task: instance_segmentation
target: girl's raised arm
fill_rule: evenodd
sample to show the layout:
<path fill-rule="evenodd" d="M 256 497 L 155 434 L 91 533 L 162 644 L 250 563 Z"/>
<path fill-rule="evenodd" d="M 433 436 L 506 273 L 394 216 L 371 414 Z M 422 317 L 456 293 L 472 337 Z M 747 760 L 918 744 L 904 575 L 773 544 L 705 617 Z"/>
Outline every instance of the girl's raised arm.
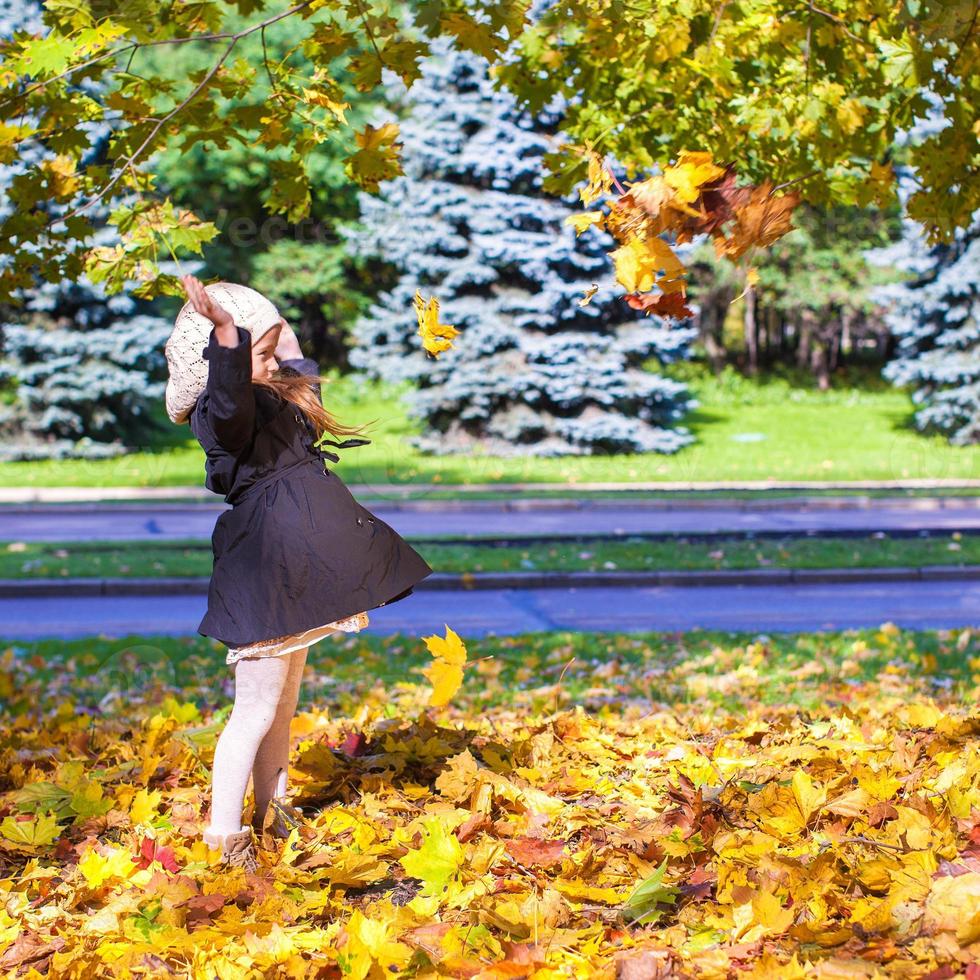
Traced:
<path fill-rule="evenodd" d="M 217 342 L 217 328 L 212 328 L 208 344 L 201 354 L 210 363 L 206 386 L 207 400 L 207 419 L 220 446 L 233 455 L 240 453 L 252 440 L 255 417 L 255 403 L 252 374 L 251 335 L 245 328 L 233 325 L 237 333 L 237 345 L 231 346 Z"/>
<path fill-rule="evenodd" d="M 228 312 L 210 297 L 198 279 L 190 274 L 181 277 L 188 297 L 196 312 L 212 321 L 214 325 L 202 355 L 210 363 L 206 386 L 207 400 L 207 420 L 220 446 L 235 456 L 246 447 L 252 438 L 255 415 L 255 405 L 252 378 L 251 334 L 244 328 L 236 325 Z"/>

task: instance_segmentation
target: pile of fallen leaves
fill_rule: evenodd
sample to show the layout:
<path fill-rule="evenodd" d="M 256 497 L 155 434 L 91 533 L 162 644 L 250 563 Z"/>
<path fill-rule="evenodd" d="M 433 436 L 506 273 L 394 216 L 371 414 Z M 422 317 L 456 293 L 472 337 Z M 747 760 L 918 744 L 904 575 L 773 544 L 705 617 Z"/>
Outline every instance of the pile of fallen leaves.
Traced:
<path fill-rule="evenodd" d="M 0 656 L 0 700 L 18 710 L 4 715 L 0 747 L 0 967 L 8 976 L 367 977 L 932 977 L 980 978 L 980 661 L 970 632 L 941 634 L 942 655 L 962 661 L 964 680 L 951 684 L 915 635 L 889 627 L 865 638 L 843 635 L 787 660 L 769 642 L 653 645 L 634 638 L 609 637 L 604 656 L 584 659 L 561 642 L 521 659 L 520 638 L 483 640 L 450 706 L 434 708 L 422 673 L 371 683 L 372 659 L 359 641 L 312 650 L 305 684 L 315 692 L 336 687 L 343 650 L 355 651 L 361 684 L 300 711 L 293 723 L 291 793 L 306 820 L 283 842 L 264 834 L 259 874 L 224 869 L 198 837 L 209 790 L 209 762 L 227 707 L 167 696 L 106 696 L 95 710 L 72 701 L 69 681 L 54 705 L 30 693 L 30 663 L 10 649 Z"/>

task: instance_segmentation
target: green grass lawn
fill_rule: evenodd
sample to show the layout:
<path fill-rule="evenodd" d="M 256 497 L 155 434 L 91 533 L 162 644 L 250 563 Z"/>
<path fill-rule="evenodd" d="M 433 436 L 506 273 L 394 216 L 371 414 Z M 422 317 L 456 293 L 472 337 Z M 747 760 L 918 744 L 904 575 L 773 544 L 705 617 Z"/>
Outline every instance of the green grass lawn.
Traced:
<path fill-rule="evenodd" d="M 355 424 L 378 418 L 370 446 L 344 451 L 337 471 L 347 483 L 473 483 L 514 481 L 576 483 L 610 481 L 807 480 L 860 480 L 926 478 L 964 479 L 980 477 L 980 447 L 951 447 L 940 437 L 923 437 L 909 426 L 912 408 L 909 396 L 881 382 L 873 371 L 843 376 L 829 393 L 784 377 L 752 382 L 729 370 L 718 380 L 694 362 L 672 366 L 671 374 L 688 380 L 701 405 L 685 419 L 697 441 L 675 455 L 639 454 L 598 457 L 543 459 L 524 454 L 509 458 L 485 456 L 425 456 L 407 447 L 406 440 L 415 430 L 393 388 L 349 376 L 325 387 L 325 404 L 343 420 Z M 161 405 L 157 416 L 164 430 L 150 450 L 106 461 L 72 460 L 6 463 L 0 469 L 0 486 L 151 486 L 204 485 L 203 454 L 187 428 L 169 424 Z"/>
<path fill-rule="evenodd" d="M 598 540 L 594 543 L 539 544 L 527 547 L 416 543 L 416 547 L 436 571 L 450 573 L 509 571 L 695 570 L 700 569 L 890 567 L 980 564 L 980 536 L 956 536 L 923 539 L 893 538 L 726 539 L 709 542 L 695 541 Z M 114 542 L 0 542 L 0 578 L 209 576 L 212 569 L 212 552 L 208 541 L 189 540 L 165 542 L 128 541 Z"/>
<path fill-rule="evenodd" d="M 472 711 L 520 705 L 535 711 L 578 704 L 599 712 L 608 701 L 621 705 L 638 697 L 678 705 L 705 695 L 725 710 L 745 710 L 747 702 L 811 708 L 827 696 L 820 684 L 843 677 L 855 685 L 893 674 L 917 685 L 939 684 L 951 698 L 980 684 L 980 660 L 972 631 L 903 631 L 888 626 L 878 629 L 809 634 L 759 635 L 696 630 L 685 634 L 541 632 L 505 637 L 464 638 L 471 666 L 457 700 Z M 233 672 L 224 662 L 226 647 L 208 638 L 134 635 L 115 638 L 97 637 L 72 640 L 12 641 L 0 638 L 0 718 L 83 709 L 109 715 L 132 708 L 133 700 L 165 706 L 167 697 L 195 703 L 202 711 L 220 703 L 211 724 L 221 726 L 231 709 L 228 684 Z M 309 648 L 309 676 L 303 687 L 299 708 L 355 713 L 370 688 L 427 683 L 420 670 L 433 660 L 421 638 L 402 634 L 384 637 L 365 634 L 331 637 Z M 731 673 L 738 663 L 755 661 L 764 644 L 766 669 L 736 676 Z M 692 673 L 703 679 L 691 685 Z"/>

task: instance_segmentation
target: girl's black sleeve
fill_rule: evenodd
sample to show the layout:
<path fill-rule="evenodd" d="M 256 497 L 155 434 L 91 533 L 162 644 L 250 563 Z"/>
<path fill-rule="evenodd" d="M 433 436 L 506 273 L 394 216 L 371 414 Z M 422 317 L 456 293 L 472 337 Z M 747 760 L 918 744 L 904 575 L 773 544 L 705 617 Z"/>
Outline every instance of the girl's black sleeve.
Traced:
<path fill-rule="evenodd" d="M 233 455 L 240 453 L 252 440 L 255 420 L 255 402 L 252 381 L 251 334 L 244 328 L 237 325 L 238 343 L 236 347 L 225 347 L 219 344 L 213 327 L 207 345 L 201 353 L 210 364 L 206 386 L 207 398 L 207 420 L 220 446 Z"/>

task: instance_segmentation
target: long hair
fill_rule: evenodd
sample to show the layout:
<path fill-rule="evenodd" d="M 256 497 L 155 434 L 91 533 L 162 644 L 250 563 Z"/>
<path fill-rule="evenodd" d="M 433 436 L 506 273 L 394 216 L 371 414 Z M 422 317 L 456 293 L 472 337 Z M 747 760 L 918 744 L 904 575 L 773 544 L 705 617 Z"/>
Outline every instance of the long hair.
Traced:
<path fill-rule="evenodd" d="M 271 390 L 303 411 L 312 424 L 315 432 L 315 441 L 320 440 L 324 434 L 328 433 L 335 437 L 362 435 L 366 426 L 374 424 L 377 419 L 359 426 L 350 426 L 343 423 L 324 408 L 316 394 L 314 384 L 319 383 L 323 385 L 331 383 L 331 378 L 319 375 L 298 373 L 294 368 L 288 367 L 275 370 L 269 379 L 252 382 Z"/>

